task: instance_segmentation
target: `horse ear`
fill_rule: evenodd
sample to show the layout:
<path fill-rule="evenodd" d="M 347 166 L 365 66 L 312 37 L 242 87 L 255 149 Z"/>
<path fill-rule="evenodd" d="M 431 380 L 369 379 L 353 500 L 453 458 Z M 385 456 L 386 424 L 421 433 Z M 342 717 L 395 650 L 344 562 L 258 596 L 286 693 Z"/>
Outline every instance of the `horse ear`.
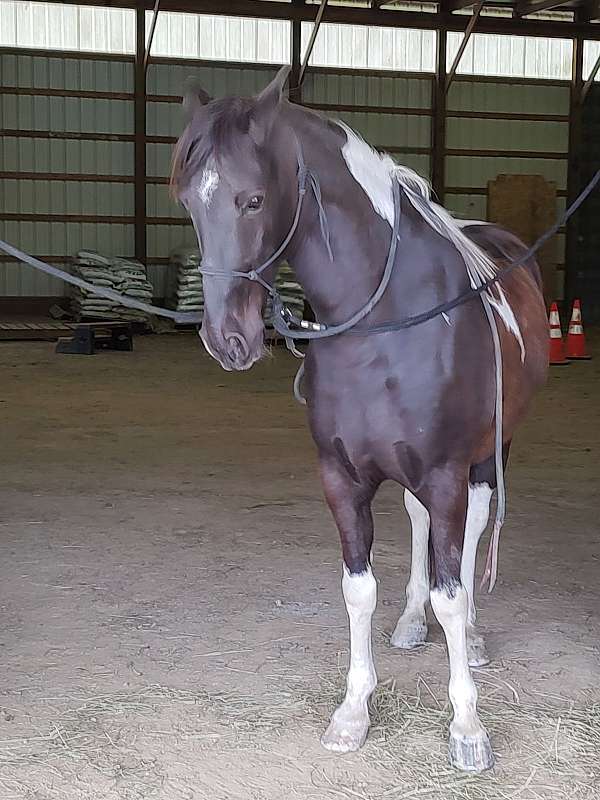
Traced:
<path fill-rule="evenodd" d="M 284 66 L 278 72 L 275 77 L 262 92 L 258 95 L 250 117 L 250 133 L 255 142 L 260 145 L 264 143 L 270 130 L 278 108 L 282 99 L 284 87 L 290 72 L 290 66 Z"/>
<path fill-rule="evenodd" d="M 197 78 L 193 77 L 189 77 L 185 82 L 184 86 L 183 101 L 183 109 L 188 120 L 190 120 L 199 108 L 209 103 L 212 99 L 205 90 L 201 87 Z"/>

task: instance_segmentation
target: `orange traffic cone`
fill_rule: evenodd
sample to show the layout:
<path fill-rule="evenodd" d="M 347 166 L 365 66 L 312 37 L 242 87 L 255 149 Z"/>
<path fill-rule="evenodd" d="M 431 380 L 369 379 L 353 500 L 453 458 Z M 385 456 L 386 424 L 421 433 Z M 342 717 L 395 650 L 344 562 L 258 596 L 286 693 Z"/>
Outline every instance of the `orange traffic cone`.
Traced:
<path fill-rule="evenodd" d="M 591 357 L 586 351 L 585 338 L 583 330 L 580 303 L 577 298 L 573 304 L 572 314 L 566 339 L 566 355 L 567 359 L 582 360 L 590 359 Z"/>
<path fill-rule="evenodd" d="M 550 332 L 550 338 L 549 365 L 564 365 L 569 364 L 565 357 L 562 336 L 560 320 L 557 304 L 555 302 L 551 305 L 549 318 Z"/>

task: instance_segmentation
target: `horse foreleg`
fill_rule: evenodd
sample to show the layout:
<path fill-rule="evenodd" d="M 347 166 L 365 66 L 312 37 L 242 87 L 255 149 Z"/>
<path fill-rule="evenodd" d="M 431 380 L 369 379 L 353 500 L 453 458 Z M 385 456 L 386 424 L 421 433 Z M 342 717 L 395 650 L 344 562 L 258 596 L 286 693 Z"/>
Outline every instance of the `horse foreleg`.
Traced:
<path fill-rule="evenodd" d="M 373 662 L 371 639 L 371 618 L 376 606 L 377 586 L 371 569 L 370 556 L 373 534 L 371 503 L 377 485 L 360 483 L 356 474 L 349 476 L 346 465 L 322 461 L 321 469 L 326 498 L 339 530 L 343 553 L 342 589 L 349 621 L 350 637 L 350 661 L 347 675 L 345 697 L 332 716 L 329 726 L 321 738 L 322 745 L 327 749 L 338 752 L 347 752 L 359 749 L 365 741 L 369 725 L 368 700 L 377 683 L 377 678 Z"/>
<path fill-rule="evenodd" d="M 469 610 L 469 600 L 467 592 L 460 579 L 462 550 L 466 518 L 468 489 L 466 481 L 462 482 L 447 471 L 436 474 L 424 496 L 424 502 L 429 509 L 432 564 L 432 579 L 431 602 L 433 610 L 444 632 L 447 644 L 450 671 L 449 696 L 455 713 L 450 726 L 449 751 L 451 763 L 459 769 L 472 772 L 479 772 L 491 767 L 494 759 L 488 735 L 477 714 L 477 691 L 469 667 L 467 644 L 467 630 Z"/>
<path fill-rule="evenodd" d="M 404 649 L 412 649 L 424 643 L 427 636 L 426 605 L 429 598 L 430 587 L 429 583 L 428 550 L 430 520 L 428 511 L 409 490 L 405 490 L 404 497 L 405 506 L 410 518 L 412 527 L 411 568 L 410 577 L 406 587 L 406 606 L 396 625 L 390 640 L 392 646 Z"/>
<path fill-rule="evenodd" d="M 478 543 L 487 525 L 489 517 L 489 509 L 492 490 L 488 484 L 484 483 L 468 487 L 468 505 L 461 568 L 461 581 L 467 593 L 468 599 L 467 644 L 470 667 L 483 666 L 489 662 L 484 639 L 477 629 L 476 624 L 476 609 L 474 599 L 474 578 Z"/>

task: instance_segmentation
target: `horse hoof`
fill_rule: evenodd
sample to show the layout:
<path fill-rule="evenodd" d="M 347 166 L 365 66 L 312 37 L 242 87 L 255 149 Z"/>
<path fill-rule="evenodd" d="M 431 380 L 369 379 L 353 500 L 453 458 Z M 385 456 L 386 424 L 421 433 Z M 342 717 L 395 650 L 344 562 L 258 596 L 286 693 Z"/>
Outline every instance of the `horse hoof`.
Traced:
<path fill-rule="evenodd" d="M 450 735 L 449 744 L 449 757 L 451 765 L 459 770 L 471 773 L 479 773 L 492 768 L 494 764 L 494 756 L 487 733 L 483 730 L 480 734 L 473 736 Z"/>
<path fill-rule="evenodd" d="M 426 641 L 428 629 L 426 624 L 419 622 L 406 623 L 399 621 L 390 639 L 391 646 L 402 649 L 408 650 L 416 648 L 423 645 Z"/>
<path fill-rule="evenodd" d="M 467 630 L 467 644 L 468 662 L 470 667 L 481 667 L 490 663 L 490 659 L 487 653 L 485 642 L 483 637 L 477 633 Z"/>
<path fill-rule="evenodd" d="M 339 722 L 333 719 L 327 729 L 320 739 L 321 743 L 324 748 L 332 752 L 341 753 L 346 753 L 356 751 L 362 747 L 366 739 L 368 728 L 368 723 L 358 722 Z"/>

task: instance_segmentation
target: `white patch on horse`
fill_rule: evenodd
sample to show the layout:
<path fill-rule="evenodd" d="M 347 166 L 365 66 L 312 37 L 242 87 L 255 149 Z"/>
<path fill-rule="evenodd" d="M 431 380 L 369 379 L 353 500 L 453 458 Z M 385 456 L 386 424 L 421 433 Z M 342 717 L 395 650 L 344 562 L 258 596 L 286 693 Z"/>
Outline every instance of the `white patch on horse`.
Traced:
<path fill-rule="evenodd" d="M 468 600 L 467 641 L 468 657 L 470 667 L 481 666 L 489 662 L 483 637 L 478 633 L 476 626 L 476 608 L 474 600 L 474 578 L 478 545 L 481 537 L 488 524 L 490 501 L 493 492 L 488 483 L 469 485 L 468 494 L 468 503 L 461 566 L 461 582 L 467 592 Z"/>
<path fill-rule="evenodd" d="M 450 727 L 450 757 L 453 765 L 467 771 L 479 772 L 492 766 L 493 756 L 487 733 L 477 714 L 477 691 L 468 664 L 466 631 L 468 612 L 468 599 L 466 589 L 459 584 L 450 592 L 443 588 L 431 590 L 431 601 L 433 610 L 444 632 L 447 644 L 450 670 L 449 695 L 454 711 L 454 715 Z"/>
<path fill-rule="evenodd" d="M 215 165 L 211 163 L 206 166 L 202 174 L 201 180 L 197 190 L 199 198 L 207 207 L 209 206 L 213 195 L 219 183 L 220 177 L 218 172 L 213 168 Z"/>
<path fill-rule="evenodd" d="M 478 220 L 464 219 L 455 217 L 454 219 L 457 226 L 461 229 L 465 227 L 476 226 L 482 226 L 492 224 L 485 221 Z"/>
<path fill-rule="evenodd" d="M 369 565 L 364 572 L 352 575 L 344 564 L 343 570 L 342 587 L 350 626 L 350 663 L 347 675 L 346 693 L 343 701 L 333 714 L 330 723 L 321 740 L 323 747 L 336 752 L 347 752 L 356 750 L 361 747 L 365 740 L 369 725 L 369 716 L 367 702 L 377 683 L 377 678 L 373 662 L 371 639 L 371 618 L 376 606 L 377 592 L 377 584 Z"/>
<path fill-rule="evenodd" d="M 391 645 L 403 649 L 412 649 L 424 643 L 427 635 L 426 604 L 429 598 L 430 587 L 428 563 L 428 547 L 430 523 L 429 513 L 425 507 L 407 488 L 404 493 L 404 503 L 411 520 L 412 534 L 410 578 L 406 587 L 406 603 L 405 608 L 397 623 L 390 640 Z"/>
<path fill-rule="evenodd" d="M 469 224 L 486 224 L 465 220 L 457 220 L 444 208 L 431 200 L 431 188 L 428 182 L 408 167 L 396 164 L 389 155 L 378 153 L 344 123 L 337 122 L 346 133 L 347 141 L 340 150 L 350 172 L 366 193 L 375 211 L 393 227 L 393 215 L 392 178 L 396 178 L 404 189 L 406 196 L 416 210 L 435 231 L 453 244 L 463 258 L 472 288 L 476 288 L 497 274 L 497 266 L 461 229 Z M 522 362 L 525 357 L 524 343 L 518 323 L 502 289 L 498 286 L 485 292 L 509 332 L 513 334 L 519 343 Z"/>

